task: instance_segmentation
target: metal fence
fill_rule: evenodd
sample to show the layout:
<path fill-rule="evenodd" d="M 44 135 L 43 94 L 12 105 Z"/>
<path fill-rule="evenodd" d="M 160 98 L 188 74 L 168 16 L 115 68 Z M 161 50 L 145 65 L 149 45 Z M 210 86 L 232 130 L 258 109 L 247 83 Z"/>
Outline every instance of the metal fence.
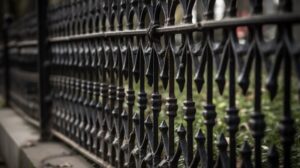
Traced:
<path fill-rule="evenodd" d="M 28 14 L 19 20 L 13 23 L 9 28 L 7 32 L 8 39 L 9 71 L 8 73 L 10 77 L 10 86 L 9 93 L 10 99 L 9 104 L 13 107 L 20 112 L 24 112 L 31 118 L 38 121 L 40 117 L 39 112 L 38 85 L 37 58 L 38 54 L 37 45 L 37 19 L 36 15 L 33 11 L 32 13 Z"/>
<path fill-rule="evenodd" d="M 11 102 L 19 106 L 28 114 L 38 120 L 40 115 L 42 128 L 51 128 L 52 134 L 72 146 L 84 155 L 102 167 L 265 167 L 292 167 L 291 153 L 295 137 L 295 126 L 291 108 L 293 94 L 291 90 L 295 80 L 300 79 L 299 44 L 293 32 L 300 30 L 295 26 L 300 20 L 300 15 L 292 11 L 292 0 L 279 0 L 277 13 L 265 14 L 265 7 L 262 1 L 250 0 L 247 17 L 240 17 L 243 13 L 237 4 L 248 2 L 240 0 L 169 0 L 69 0 L 49 6 L 47 19 L 39 15 L 38 24 L 33 20 L 37 18 L 31 15 L 18 22 L 11 31 L 15 34 L 8 37 L 18 42 L 9 45 L 9 56 L 11 60 L 10 76 L 14 82 L 11 88 Z M 266 128 L 262 100 L 262 89 L 265 84 L 272 100 L 278 92 L 282 93 L 282 111 L 279 129 L 281 145 L 280 150 L 271 144 L 266 161 L 262 157 L 262 145 Z M 241 120 L 237 103 L 238 84 L 245 95 L 250 88 L 254 94 L 252 112 L 247 121 Z M 240 144 L 237 138 L 240 124 L 249 123 L 252 137 Z M 219 94 L 215 92 L 216 87 L 222 95 L 226 91 L 227 110 L 218 112 L 214 103 Z M 227 132 L 218 132 L 215 128 L 219 121 L 218 113 L 226 113 Z M 216 16 L 216 2 L 224 4 L 224 16 L 218 20 Z M 194 99 L 197 94 L 205 95 L 205 105 L 199 104 L 200 100 Z M 195 123 L 205 124 L 205 130 L 197 130 Z M 39 5 L 39 13 L 48 6 L 41 1 Z M 36 103 L 48 111 L 42 111 L 38 116 Z M 183 124 L 177 125 L 178 118 L 184 118 Z M 42 86 L 38 96 L 37 83 Z M 273 35 L 267 36 L 271 31 L 275 30 Z M 201 112 L 196 106 L 204 107 Z M 39 33 L 39 44 L 36 38 Z M 283 88 L 278 91 L 278 85 Z M 20 42 L 20 38 L 27 41 Z"/>

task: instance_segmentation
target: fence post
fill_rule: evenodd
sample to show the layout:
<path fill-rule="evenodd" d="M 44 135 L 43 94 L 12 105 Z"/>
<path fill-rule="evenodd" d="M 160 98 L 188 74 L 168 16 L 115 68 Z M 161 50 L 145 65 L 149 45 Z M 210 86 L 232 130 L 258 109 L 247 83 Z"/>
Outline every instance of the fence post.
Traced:
<path fill-rule="evenodd" d="M 49 74 L 48 69 L 49 71 L 49 66 L 47 63 L 48 52 L 47 31 L 47 10 L 48 0 L 36 0 L 37 5 L 38 25 L 38 62 L 39 84 L 39 97 L 40 103 L 39 101 L 40 113 L 40 126 L 41 132 L 40 136 L 41 140 L 47 140 L 49 139 L 51 134 L 50 127 L 50 119 L 49 102 L 50 104 L 49 98 L 47 98 L 49 95 Z"/>
<path fill-rule="evenodd" d="M 10 67 L 9 58 L 8 39 L 8 29 L 11 22 L 11 18 L 9 14 L 5 14 L 4 16 L 3 31 L 3 37 L 2 35 L 3 41 L 3 48 L 4 70 L 4 98 L 5 100 L 4 105 L 5 107 L 9 106 L 9 101 L 10 95 L 9 97 L 10 88 L 10 84 L 9 67 Z"/>

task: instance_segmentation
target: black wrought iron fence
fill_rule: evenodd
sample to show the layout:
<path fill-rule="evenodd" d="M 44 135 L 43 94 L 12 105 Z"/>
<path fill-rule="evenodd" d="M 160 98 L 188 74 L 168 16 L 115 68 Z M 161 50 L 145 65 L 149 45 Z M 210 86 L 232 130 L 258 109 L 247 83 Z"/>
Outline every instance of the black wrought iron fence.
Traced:
<path fill-rule="evenodd" d="M 39 56 L 40 80 L 50 85 L 50 90 L 39 90 L 44 93 L 40 98 L 46 99 L 40 104 L 51 102 L 51 129 L 52 134 L 69 144 L 101 167 L 276 167 L 295 167 L 299 166 L 296 154 L 299 149 L 299 137 L 295 139 L 295 132 L 299 118 L 292 114 L 292 107 L 295 95 L 294 91 L 296 80 L 300 79 L 299 44 L 294 33 L 298 31 L 297 25 L 300 20 L 300 15 L 293 11 L 292 0 L 278 0 L 278 11 L 269 15 L 266 11 L 269 0 L 263 1 L 219 0 L 92 0 L 67 0 L 49 7 L 47 20 L 48 36 L 46 43 L 39 39 L 40 50 L 45 52 Z M 37 98 L 36 85 L 37 31 L 36 18 L 28 15 L 11 31 L 10 39 L 17 42 L 10 42 L 10 58 L 12 58 L 11 77 L 14 82 L 11 90 L 12 102 L 34 116 L 38 115 L 28 108 L 30 102 L 34 104 L 42 101 Z M 272 100 L 280 93 L 281 114 L 270 120 L 279 126 L 280 145 L 267 144 L 263 141 L 266 134 L 266 113 L 263 102 L 266 88 Z M 252 138 L 244 136 L 244 142 L 237 140 L 237 136 L 243 132 L 239 126 L 248 124 Z M 222 100 L 226 102 L 226 110 L 218 111 L 216 99 L 225 93 Z M 226 120 L 226 132 L 215 129 L 221 123 L 221 118 Z M 238 101 L 251 101 L 254 105 L 243 107 Z M 241 119 L 241 111 L 245 109 L 252 112 Z M 253 93 L 249 99 L 243 99 L 249 90 Z M 239 4 L 248 3 L 245 9 L 240 9 Z M 39 37 L 45 37 L 47 33 L 40 30 Z M 50 119 L 42 116 L 41 123 Z M 39 17 L 39 27 L 42 23 L 43 17 Z M 41 49 L 47 45 L 48 53 Z M 268 152 L 263 151 L 263 146 L 269 148 Z M 198 95 L 203 95 L 200 100 Z"/>
<path fill-rule="evenodd" d="M 37 44 L 37 21 L 36 12 L 31 12 L 33 13 L 28 14 L 19 20 L 10 25 L 8 31 L 8 49 L 10 68 L 9 67 L 10 85 L 11 85 L 9 90 L 10 100 L 9 104 L 16 109 L 21 112 L 25 113 L 32 118 L 38 121 L 40 117 L 39 112 L 38 87 L 37 59 L 38 55 Z"/>

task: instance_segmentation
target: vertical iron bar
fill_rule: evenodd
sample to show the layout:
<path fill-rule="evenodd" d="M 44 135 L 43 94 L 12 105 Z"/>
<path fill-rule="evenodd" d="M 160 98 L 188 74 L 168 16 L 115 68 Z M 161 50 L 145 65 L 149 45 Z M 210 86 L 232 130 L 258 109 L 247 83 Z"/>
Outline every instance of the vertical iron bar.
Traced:
<path fill-rule="evenodd" d="M 159 85 L 158 87 L 159 81 L 159 72 L 158 67 L 159 69 L 158 63 L 158 59 L 156 54 L 154 54 L 152 55 L 153 59 L 153 85 L 152 102 L 153 120 L 153 147 L 154 153 L 157 148 L 158 144 L 158 123 L 159 115 L 161 108 L 161 96 L 159 92 Z M 155 158 L 154 162 L 156 160 Z M 155 162 L 154 163 L 155 165 Z"/>
<path fill-rule="evenodd" d="M 215 124 L 215 120 L 216 116 L 215 107 L 213 103 L 213 62 L 212 55 L 211 55 L 206 52 L 207 62 L 207 94 L 207 100 L 205 108 L 205 110 L 203 113 L 203 114 L 206 119 L 205 123 L 207 128 L 207 164 L 208 168 L 214 167 L 213 166 L 213 128 Z"/>
<path fill-rule="evenodd" d="M 235 168 L 236 166 L 236 133 L 238 129 L 239 120 L 238 116 L 238 112 L 235 106 L 235 92 L 236 94 L 235 87 L 235 59 L 231 50 L 230 49 L 229 55 L 231 55 L 229 63 L 229 105 L 229 109 L 227 110 L 228 116 L 228 128 L 230 136 L 230 166 L 231 168 Z"/>
<path fill-rule="evenodd" d="M 252 128 L 253 134 L 253 136 L 255 140 L 254 151 L 255 163 L 255 167 L 260 168 L 261 166 L 261 139 L 263 138 L 264 134 L 265 124 L 264 120 L 264 116 L 261 112 L 261 64 L 261 58 L 258 56 L 256 56 L 255 61 L 255 67 L 254 65 L 255 71 L 255 76 L 254 101 L 254 111 L 252 115 L 251 116 L 250 124 Z M 257 51 L 256 49 L 254 54 L 257 55 Z"/>
<path fill-rule="evenodd" d="M 145 73 L 145 64 L 142 52 L 143 52 L 142 49 L 138 49 L 141 50 L 137 53 L 141 55 L 138 55 L 140 63 L 139 64 L 140 68 L 139 66 L 140 89 L 140 93 L 138 94 L 138 98 L 139 116 L 139 127 L 140 134 L 138 140 L 139 138 L 140 145 L 142 145 L 144 138 L 144 132 L 145 134 L 144 125 L 145 111 L 147 107 L 147 94 L 145 91 L 145 81 L 144 83 L 145 77 L 144 79 Z M 140 153 L 140 159 L 142 159 L 143 158 L 145 154 L 143 150 L 141 148 Z"/>
<path fill-rule="evenodd" d="M 285 48 L 282 54 L 283 54 L 284 58 L 284 65 L 283 63 L 284 69 L 283 68 L 284 77 L 283 75 L 284 81 L 284 87 L 283 106 L 284 110 L 283 114 L 283 118 L 280 123 L 281 142 L 283 146 L 283 167 L 286 168 L 291 167 L 291 148 L 294 141 L 295 128 L 294 127 L 294 120 L 292 117 L 291 112 L 292 114 L 291 107 L 291 60 L 290 56 L 286 50 Z"/>
<path fill-rule="evenodd" d="M 283 143 L 284 157 L 283 162 L 283 166 L 286 168 L 290 167 L 291 165 L 290 159 L 291 155 L 291 143 L 293 138 L 292 137 L 288 138 L 289 136 L 284 135 L 291 132 L 287 131 L 293 129 L 288 129 L 291 123 L 293 123 L 291 118 L 290 95 L 291 90 L 290 88 L 291 84 L 290 79 L 291 81 L 291 70 L 290 65 L 291 67 L 289 56 L 287 55 L 285 55 L 284 66 L 284 100 L 283 104 L 284 108 L 284 118 L 282 121 L 282 125 Z M 286 123 L 290 122 L 289 123 L 289 124 Z"/>
<path fill-rule="evenodd" d="M 4 100 L 5 98 L 4 106 L 8 107 L 9 105 L 10 98 L 9 94 L 10 90 L 10 80 L 9 71 L 10 65 L 9 56 L 9 52 L 8 41 L 9 43 L 8 31 L 10 23 L 10 19 L 8 14 L 4 14 L 3 23 L 3 31 L 2 29 L 3 36 L 2 34 L 3 42 L 3 53 L 4 69 Z"/>
<path fill-rule="evenodd" d="M 174 64 L 173 55 L 171 54 L 171 50 L 169 47 L 169 49 L 166 56 L 168 59 L 168 65 L 169 89 L 169 98 L 168 96 L 166 107 L 167 105 L 167 114 L 169 117 L 169 146 L 168 146 L 170 161 L 173 156 L 175 152 L 174 127 L 174 122 L 177 112 L 178 107 L 177 102 L 177 100 L 175 94 L 175 83 L 174 79 L 175 73 L 175 68 Z"/>
<path fill-rule="evenodd" d="M 294 120 L 292 116 L 291 105 L 291 74 L 292 76 L 291 65 L 292 67 L 291 61 L 292 61 L 289 49 L 289 45 L 292 40 L 292 26 L 289 24 L 282 25 L 282 24 L 278 26 L 278 33 L 282 34 L 280 40 L 284 41 L 283 42 L 282 50 L 280 54 L 284 58 L 283 69 L 283 81 L 284 79 L 283 86 L 283 93 L 284 91 L 283 98 L 283 117 L 280 122 L 280 128 L 281 142 L 283 146 L 283 167 L 286 168 L 291 167 L 291 149 L 293 142 L 294 144 L 295 131 L 294 124 Z M 282 12 L 287 13 L 291 13 L 293 8 L 293 1 L 291 0 L 282 0 L 280 1 L 279 2 L 279 8 Z"/>
<path fill-rule="evenodd" d="M 193 134 L 193 122 L 195 118 L 195 114 L 196 110 L 195 108 L 195 104 L 193 101 L 193 93 L 192 82 L 193 78 L 192 77 L 193 73 L 192 66 L 192 60 L 191 56 L 190 51 L 188 51 L 183 54 L 186 54 L 186 65 L 187 63 L 186 70 L 187 81 L 186 90 L 186 101 L 184 101 L 184 113 L 185 111 L 184 118 L 187 123 L 187 163 L 190 164 L 191 164 L 193 157 L 193 139 L 194 141 Z M 185 165 L 188 166 L 190 165 Z"/>
<path fill-rule="evenodd" d="M 48 106 L 47 98 L 49 89 L 49 85 L 48 78 L 49 80 L 48 67 L 47 68 L 46 65 L 48 50 L 47 37 L 47 11 L 48 1 L 46 0 L 37 0 L 36 3 L 37 3 L 38 19 L 38 61 L 39 83 L 39 97 L 40 115 L 41 139 L 45 140 L 49 139 L 50 135 L 50 112 Z"/>
<path fill-rule="evenodd" d="M 205 119 L 205 123 L 207 131 L 206 136 L 207 134 L 207 147 L 206 145 L 207 153 L 207 167 L 209 168 L 213 167 L 213 130 L 215 123 L 215 119 L 217 115 L 215 111 L 215 106 L 213 103 L 213 66 L 214 66 L 211 48 L 209 47 L 210 45 L 211 39 L 212 41 L 214 37 L 213 35 L 213 31 L 208 31 L 203 33 L 205 34 L 204 39 L 206 42 L 207 40 L 208 50 L 205 51 L 205 55 L 203 55 L 202 61 L 207 60 L 207 65 L 206 69 L 207 81 L 206 88 L 207 86 L 206 95 L 207 99 L 206 100 L 206 104 L 204 107 L 205 111 L 203 113 Z M 215 3 L 215 0 L 210 0 L 207 4 L 206 9 L 207 11 L 203 13 L 205 21 L 206 20 L 212 20 L 214 16 L 214 11 L 213 7 Z"/>

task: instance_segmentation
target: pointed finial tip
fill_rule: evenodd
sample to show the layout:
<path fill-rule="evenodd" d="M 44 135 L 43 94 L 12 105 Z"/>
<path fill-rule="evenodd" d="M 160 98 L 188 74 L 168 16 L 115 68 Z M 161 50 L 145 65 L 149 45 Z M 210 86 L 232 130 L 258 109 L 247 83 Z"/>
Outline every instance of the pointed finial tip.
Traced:
<path fill-rule="evenodd" d="M 198 93 L 200 93 L 202 89 L 204 83 L 204 79 L 196 78 L 194 79 Z"/>
<path fill-rule="evenodd" d="M 220 94 L 222 95 L 225 87 L 225 79 L 222 77 L 217 77 L 216 80 L 215 80 L 218 86 Z"/>
<path fill-rule="evenodd" d="M 271 156 L 275 157 L 273 156 L 278 156 L 278 151 L 276 145 L 272 145 L 271 148 L 270 148 L 268 153 L 269 157 L 273 157 Z"/>
<path fill-rule="evenodd" d="M 146 124 L 150 124 L 148 123 L 152 124 L 152 121 L 150 116 L 148 116 L 145 121 Z"/>
<path fill-rule="evenodd" d="M 126 110 L 123 110 L 122 114 L 121 112 L 121 117 L 128 117 L 128 114 Z"/>
<path fill-rule="evenodd" d="M 163 120 L 160 125 L 159 127 L 162 128 L 167 127 L 167 125 L 165 121 L 166 120 Z"/>
<path fill-rule="evenodd" d="M 272 99 L 273 101 L 276 96 L 277 92 L 277 87 L 278 89 L 277 83 L 276 81 L 272 79 L 268 79 L 267 82 L 266 87 L 269 92 L 270 97 L 271 101 Z"/>
<path fill-rule="evenodd" d="M 250 145 L 249 145 L 248 141 L 244 141 L 242 148 L 242 151 L 245 152 L 251 151 Z"/>
<path fill-rule="evenodd" d="M 184 88 L 185 83 L 185 79 L 182 77 L 178 77 L 176 80 L 177 83 L 179 87 L 180 92 L 182 92 Z"/>
<path fill-rule="evenodd" d="M 195 137 L 195 139 L 200 140 L 205 140 L 205 137 L 201 129 L 199 129 Z"/>
<path fill-rule="evenodd" d="M 180 138 L 181 136 L 181 138 L 185 136 L 186 132 L 185 128 L 184 128 L 183 124 L 179 124 L 181 125 L 177 128 L 177 133 Z"/>
<path fill-rule="evenodd" d="M 218 146 L 221 147 L 226 147 L 228 143 L 227 142 L 224 134 L 222 132 L 221 135 L 219 137 Z"/>
<path fill-rule="evenodd" d="M 246 95 L 247 92 L 249 87 L 249 80 L 246 80 L 244 77 L 243 79 L 239 79 L 238 83 L 242 90 L 242 94 L 245 95 Z"/>
<path fill-rule="evenodd" d="M 224 133 L 221 133 L 219 137 L 220 142 L 221 141 L 225 141 L 226 140 L 225 137 Z"/>
<path fill-rule="evenodd" d="M 180 132 L 185 131 L 185 128 L 182 123 L 181 123 L 177 129 L 177 132 Z"/>
<path fill-rule="evenodd" d="M 162 132 L 166 132 L 168 129 L 168 127 L 165 121 L 163 120 L 159 127 L 160 131 Z"/>
<path fill-rule="evenodd" d="M 138 113 L 134 113 L 133 118 L 132 118 L 134 121 L 139 120 L 139 116 Z"/>

